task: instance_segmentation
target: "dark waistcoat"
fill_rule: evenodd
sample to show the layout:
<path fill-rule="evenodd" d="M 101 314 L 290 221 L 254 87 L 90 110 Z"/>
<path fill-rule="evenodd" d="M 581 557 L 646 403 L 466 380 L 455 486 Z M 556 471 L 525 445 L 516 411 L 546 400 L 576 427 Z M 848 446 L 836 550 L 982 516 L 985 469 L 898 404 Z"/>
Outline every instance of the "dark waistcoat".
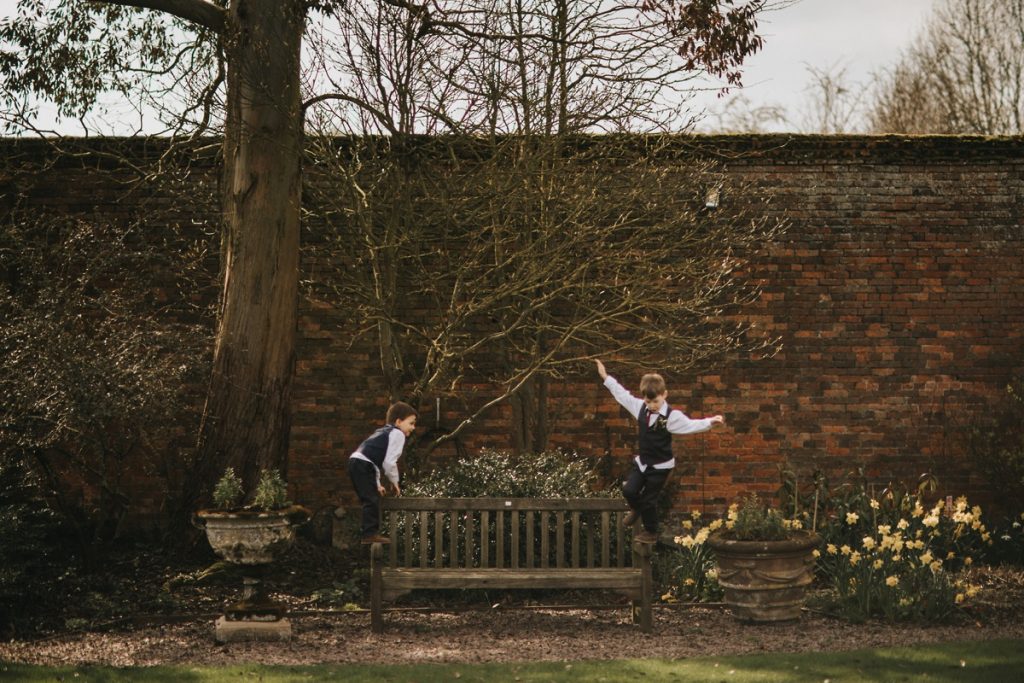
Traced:
<path fill-rule="evenodd" d="M 638 417 L 639 439 L 639 454 L 641 463 L 648 466 L 665 462 L 673 458 L 671 443 L 672 437 L 667 428 L 667 416 L 659 416 L 653 426 L 648 426 L 650 413 L 645 404 L 640 409 Z M 667 413 L 671 411 L 670 407 L 666 405 Z"/>
<path fill-rule="evenodd" d="M 382 469 L 387 452 L 391 431 L 397 428 L 393 425 L 386 425 L 374 431 L 366 440 L 364 440 L 357 450 L 374 464 L 378 469 Z"/>

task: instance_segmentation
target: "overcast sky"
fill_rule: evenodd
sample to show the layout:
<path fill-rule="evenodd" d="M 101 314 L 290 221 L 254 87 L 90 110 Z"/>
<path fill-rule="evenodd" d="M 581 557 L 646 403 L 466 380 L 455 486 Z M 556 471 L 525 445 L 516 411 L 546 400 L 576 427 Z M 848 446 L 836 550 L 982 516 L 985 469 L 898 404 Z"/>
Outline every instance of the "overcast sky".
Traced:
<path fill-rule="evenodd" d="M 708 93 L 697 100 L 710 108 L 719 108 L 740 93 L 755 105 L 778 104 L 796 116 L 807 99 L 806 88 L 809 82 L 808 65 L 821 69 L 844 68 L 851 81 L 866 83 L 873 73 L 895 62 L 903 49 L 909 46 L 931 12 L 943 0 L 803 0 L 791 6 L 763 14 L 759 22 L 759 30 L 765 41 L 762 51 L 749 58 L 744 66 L 743 89 L 720 98 Z"/>
<path fill-rule="evenodd" d="M 943 0 L 802 0 L 792 6 L 762 15 L 759 24 L 765 43 L 762 51 L 749 58 L 744 70 L 744 89 L 719 99 L 710 93 L 698 96 L 697 104 L 719 109 L 739 92 L 754 105 L 773 104 L 783 106 L 795 120 L 807 100 L 808 64 L 822 69 L 845 68 L 847 77 L 854 82 L 866 82 L 873 72 L 893 63 L 911 42 L 933 7 Z M 18 0 L 0 0 L 0 14 L 6 16 L 12 13 Z M 792 129 L 792 125 L 776 124 L 771 129 Z"/>

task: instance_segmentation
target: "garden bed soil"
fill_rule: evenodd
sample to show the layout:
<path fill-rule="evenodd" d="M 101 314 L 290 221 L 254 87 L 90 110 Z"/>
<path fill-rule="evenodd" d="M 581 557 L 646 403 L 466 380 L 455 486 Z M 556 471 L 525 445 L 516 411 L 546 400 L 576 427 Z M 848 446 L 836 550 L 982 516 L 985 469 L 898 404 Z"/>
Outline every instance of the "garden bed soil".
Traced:
<path fill-rule="evenodd" d="M 770 625 L 739 624 L 723 607 L 655 604 L 655 635 L 647 635 L 630 622 L 629 607 L 618 596 L 590 591 L 572 595 L 476 592 L 415 595 L 385 613 L 385 634 L 372 634 L 366 610 L 345 611 L 345 604 L 366 606 L 366 568 L 352 558 L 360 553 L 300 542 L 269 576 L 276 597 L 292 611 L 293 640 L 284 643 L 216 644 L 212 624 L 226 602 L 236 598 L 241 579 L 236 570 L 200 553 L 189 565 L 174 554 L 133 548 L 106 562 L 104 574 L 80 577 L 72 586 L 52 585 L 53 602 L 64 606 L 39 614 L 31 629 L 5 635 L 0 642 L 0 661 L 54 665 L 144 666 L 166 664 L 221 665 L 258 662 L 268 664 L 547 661 L 635 658 L 675 658 L 772 652 L 831 651 L 965 640 L 1024 639 L 1024 570 L 975 568 L 970 581 L 986 587 L 969 609 L 959 610 L 948 624 L 852 623 L 807 609 L 798 622 Z M 87 602 L 94 612 L 82 611 Z M 106 611 L 96 614 L 97 603 Z"/>

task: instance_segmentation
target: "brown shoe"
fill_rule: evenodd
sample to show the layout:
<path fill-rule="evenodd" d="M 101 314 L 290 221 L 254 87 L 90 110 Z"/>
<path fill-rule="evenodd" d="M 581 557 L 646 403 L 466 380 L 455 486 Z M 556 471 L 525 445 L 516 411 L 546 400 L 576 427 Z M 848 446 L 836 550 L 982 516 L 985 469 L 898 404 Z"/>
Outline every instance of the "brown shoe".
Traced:
<path fill-rule="evenodd" d="M 625 527 L 630 527 L 635 523 L 638 518 L 639 514 L 636 510 L 631 509 L 622 519 L 622 525 Z"/>
<path fill-rule="evenodd" d="M 652 532 L 645 529 L 634 535 L 634 541 L 641 543 L 654 544 L 658 542 L 658 535 L 656 532 Z"/>
<path fill-rule="evenodd" d="M 379 534 L 374 534 L 376 535 L 364 536 L 361 540 L 361 544 L 371 544 L 375 543 L 390 544 L 390 538 Z"/>

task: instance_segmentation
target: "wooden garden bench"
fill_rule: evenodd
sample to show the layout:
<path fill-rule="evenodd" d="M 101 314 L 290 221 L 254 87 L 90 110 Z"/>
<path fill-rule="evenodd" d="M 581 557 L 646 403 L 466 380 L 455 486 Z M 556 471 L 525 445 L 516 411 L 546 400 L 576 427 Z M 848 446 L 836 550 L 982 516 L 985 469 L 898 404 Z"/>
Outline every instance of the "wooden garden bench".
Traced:
<path fill-rule="evenodd" d="M 624 529 L 621 520 L 629 509 L 621 499 L 422 498 L 382 498 L 382 527 L 392 542 L 371 545 L 371 627 L 376 633 L 383 630 L 382 604 L 415 589 L 603 589 L 621 593 L 633 601 L 632 617 L 648 633 L 652 627 L 651 604 L 652 600 L 651 545 L 627 542 L 634 530 Z"/>

